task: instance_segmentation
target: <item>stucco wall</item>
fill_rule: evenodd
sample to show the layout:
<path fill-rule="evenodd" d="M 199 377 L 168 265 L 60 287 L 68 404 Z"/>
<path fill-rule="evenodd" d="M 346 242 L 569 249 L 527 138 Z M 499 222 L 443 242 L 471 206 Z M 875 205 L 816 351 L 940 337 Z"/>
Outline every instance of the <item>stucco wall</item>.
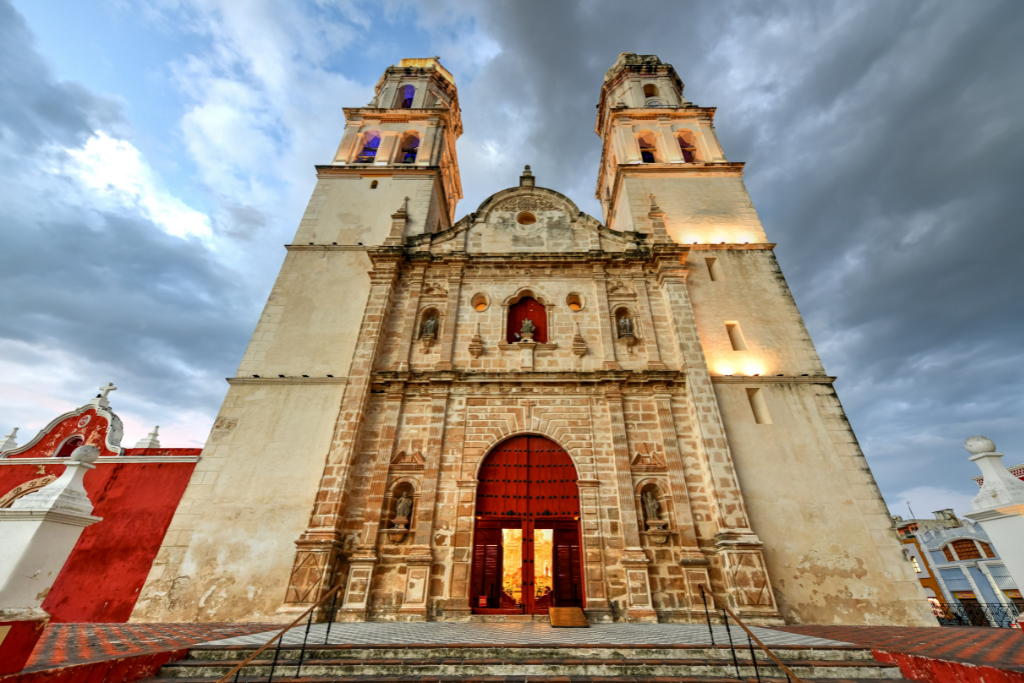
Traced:
<path fill-rule="evenodd" d="M 306 526 L 323 469 L 344 384 L 243 384 L 231 385 L 198 465 L 176 511 L 131 621 L 272 621 L 284 595 L 295 551 L 294 542 Z"/>

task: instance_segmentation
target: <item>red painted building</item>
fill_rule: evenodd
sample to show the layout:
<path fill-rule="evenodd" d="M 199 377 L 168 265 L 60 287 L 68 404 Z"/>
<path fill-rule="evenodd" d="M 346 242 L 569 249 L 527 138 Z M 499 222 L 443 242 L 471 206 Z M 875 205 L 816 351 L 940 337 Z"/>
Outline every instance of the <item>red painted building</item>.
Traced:
<path fill-rule="evenodd" d="M 106 397 L 100 395 L 85 405 L 55 419 L 26 445 L 0 452 L 0 508 L 10 507 L 14 501 L 54 481 L 66 469 L 62 461 L 78 446 L 95 445 L 102 454 L 83 481 L 95 509 L 93 514 L 104 519 L 85 529 L 42 606 L 54 622 L 127 622 L 202 449 L 196 448 L 123 448 L 120 444 L 122 428 L 120 419 L 110 409 Z"/>

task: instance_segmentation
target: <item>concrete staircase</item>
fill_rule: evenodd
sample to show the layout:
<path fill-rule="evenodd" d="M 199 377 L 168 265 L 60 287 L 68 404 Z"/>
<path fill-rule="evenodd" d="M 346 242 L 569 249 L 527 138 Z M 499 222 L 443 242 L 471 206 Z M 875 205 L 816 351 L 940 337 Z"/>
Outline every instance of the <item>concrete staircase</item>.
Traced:
<path fill-rule="evenodd" d="M 737 681 L 730 649 L 726 646 L 603 645 L 575 646 L 471 645 L 444 646 L 434 645 L 319 645 L 307 647 L 298 673 L 300 647 L 286 645 L 279 650 L 273 680 L 279 683 L 301 680 L 386 682 L 427 680 L 466 681 L 472 680 L 561 681 L 635 681 L 646 683 L 670 680 Z M 771 648 L 800 678 L 812 680 L 893 680 L 902 678 L 899 667 L 875 661 L 870 650 L 854 646 L 813 647 L 788 645 Z M 216 681 L 257 649 L 251 646 L 207 646 L 192 648 L 187 659 L 164 665 L 154 683 L 169 683 L 165 679 L 188 679 L 197 683 Z M 239 682 L 267 681 L 276 652 L 272 647 L 240 671 Z M 787 679 L 784 673 L 760 651 L 756 651 L 761 679 Z M 736 650 L 743 679 L 756 680 L 748 649 Z"/>

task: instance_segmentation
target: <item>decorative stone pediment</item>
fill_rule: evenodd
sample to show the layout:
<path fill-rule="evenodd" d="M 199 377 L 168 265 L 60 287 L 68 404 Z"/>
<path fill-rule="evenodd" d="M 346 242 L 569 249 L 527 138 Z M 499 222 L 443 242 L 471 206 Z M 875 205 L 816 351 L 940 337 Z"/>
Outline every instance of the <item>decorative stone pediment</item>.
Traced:
<path fill-rule="evenodd" d="M 637 444 L 638 449 L 631 463 L 631 470 L 637 472 L 665 471 L 666 468 L 664 460 L 659 453 L 655 444 L 645 443 Z"/>
<path fill-rule="evenodd" d="M 422 470 L 424 467 L 424 460 L 421 451 L 409 452 L 402 450 L 392 459 L 391 466 L 391 470 Z"/>

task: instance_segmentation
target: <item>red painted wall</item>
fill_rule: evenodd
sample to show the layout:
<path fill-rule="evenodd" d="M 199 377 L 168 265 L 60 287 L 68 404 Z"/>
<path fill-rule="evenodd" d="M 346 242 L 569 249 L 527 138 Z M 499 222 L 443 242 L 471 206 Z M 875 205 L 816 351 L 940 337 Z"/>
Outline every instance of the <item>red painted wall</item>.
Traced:
<path fill-rule="evenodd" d="M 104 520 L 86 528 L 42 606 L 52 617 L 51 622 L 125 622 L 129 618 L 177 506 L 194 469 L 195 463 L 160 463 L 161 455 L 200 455 L 201 449 L 125 449 L 125 455 L 152 456 L 153 463 L 114 462 L 118 457 L 101 457 L 85 476 L 84 485 L 95 508 L 93 514 Z M 44 465 L 0 465 L 0 496 L 23 483 L 49 474 L 60 475 L 66 467 L 59 461 Z"/>

